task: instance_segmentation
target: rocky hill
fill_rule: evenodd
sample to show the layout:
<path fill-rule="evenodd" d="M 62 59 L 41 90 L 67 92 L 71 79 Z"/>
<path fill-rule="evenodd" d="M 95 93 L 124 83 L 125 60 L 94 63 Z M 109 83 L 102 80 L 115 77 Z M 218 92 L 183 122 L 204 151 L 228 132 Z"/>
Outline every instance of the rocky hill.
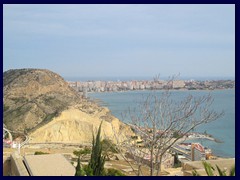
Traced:
<path fill-rule="evenodd" d="M 3 73 L 4 93 L 4 123 L 8 129 L 23 132 L 30 134 L 31 142 L 69 142 L 91 142 L 93 130 L 97 128 L 103 119 L 103 131 L 108 138 L 112 138 L 113 135 L 112 124 L 117 132 L 121 129 L 124 131 L 124 134 L 132 134 L 130 128 L 126 125 L 110 114 L 108 109 L 99 106 L 95 103 L 81 97 L 66 83 L 62 77 L 55 73 L 48 70 L 38 69 L 18 69 L 14 70 L 9 70 Z"/>

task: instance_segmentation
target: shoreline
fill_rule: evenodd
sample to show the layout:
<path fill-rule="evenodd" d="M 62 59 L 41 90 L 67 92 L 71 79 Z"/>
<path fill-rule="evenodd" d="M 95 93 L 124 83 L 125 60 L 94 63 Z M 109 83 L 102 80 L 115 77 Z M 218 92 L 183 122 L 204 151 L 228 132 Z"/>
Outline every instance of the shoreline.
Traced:
<path fill-rule="evenodd" d="M 86 93 L 88 94 L 103 93 L 118 93 L 133 92 L 137 92 L 152 91 L 165 91 L 168 89 L 159 89 L 153 90 L 149 89 L 146 89 L 142 90 L 129 90 L 113 91 L 102 91 L 98 92 L 92 91 Z M 227 88 L 223 89 L 193 89 L 195 90 L 191 89 L 169 89 L 169 91 L 176 91 L 174 92 L 181 91 L 183 92 L 188 91 L 211 91 L 209 92 L 213 91 L 217 91 L 230 90 L 235 90 L 235 88 Z M 83 92 L 78 92 L 81 93 Z"/>
<path fill-rule="evenodd" d="M 179 141 L 178 139 L 178 142 L 185 140 L 187 142 L 202 142 L 207 146 L 212 149 L 213 153 L 214 152 L 219 150 L 216 149 L 223 148 L 218 151 L 221 152 L 228 155 L 225 157 L 233 157 L 234 155 L 234 151 L 232 147 L 233 144 L 234 146 L 234 142 L 232 142 L 234 138 L 229 139 L 224 137 L 226 136 L 221 134 L 220 134 L 210 131 L 208 126 L 204 127 L 206 128 L 201 129 L 199 133 L 204 133 L 204 130 L 207 130 L 209 134 L 210 134 L 214 137 L 211 138 L 207 137 L 202 138 L 204 137 L 198 138 L 200 137 L 190 138 L 184 138 Z M 108 94 L 107 92 L 100 94 L 102 93 L 89 94 L 89 98 L 93 99 L 91 98 L 107 99 L 107 102 L 109 101 L 110 104 L 105 104 L 105 106 L 109 107 L 114 113 L 116 113 L 115 116 L 119 116 L 121 118 L 118 118 L 126 123 L 132 122 L 127 120 L 130 120 L 128 119 L 122 119 L 120 115 L 121 115 L 118 111 L 117 112 L 115 107 L 114 106 L 113 111 L 111 108 L 111 101 L 116 102 L 116 100 L 114 99 L 108 99 L 111 96 L 130 97 L 138 93 L 139 94 L 147 94 L 154 93 L 154 92 L 143 90 L 136 90 L 136 92 L 124 91 L 126 92 L 122 91 L 119 93 L 110 93 Z M 229 94 L 229 93 L 234 96 L 235 94 L 235 88 L 231 88 L 233 89 L 222 89 L 210 91 L 209 92 L 213 94 L 213 95 L 217 94 L 216 99 L 219 98 L 219 100 L 222 96 L 222 92 L 224 94 Z M 170 94 L 172 91 L 172 94 L 177 94 L 177 95 L 185 92 L 187 94 L 191 94 L 195 92 L 196 94 L 200 93 L 204 94 L 205 92 L 207 95 L 208 91 L 207 91 L 202 90 L 196 91 L 192 91 L 180 90 L 178 93 L 177 90 L 170 90 Z M 229 151 L 228 148 L 225 148 L 230 144 Z M 158 92 L 161 94 L 161 91 L 154 91 L 157 93 Z M 120 102 L 126 102 L 122 100 L 121 100 Z M 123 110 L 125 109 L 123 108 L 119 108 Z M 123 107 L 126 106 L 125 103 Z M 130 103 L 129 107 L 132 104 Z M 230 112 L 232 113 L 232 109 Z M 127 95 L 128 93 L 128 96 L 124 96 Z M 218 102 L 222 102 L 222 99 L 221 101 Z M 197 128 L 196 131 L 198 131 Z M 231 121 L 232 123 L 232 118 Z M 212 132 L 213 134 L 210 133 Z M 223 137 L 225 138 L 220 138 Z"/>
<path fill-rule="evenodd" d="M 204 135 L 200 135 L 203 137 L 190 137 L 180 138 L 179 140 L 180 142 L 179 143 L 186 141 L 188 141 L 200 139 L 206 140 L 213 141 L 217 143 L 224 143 L 224 142 L 213 137 L 211 137 Z"/>

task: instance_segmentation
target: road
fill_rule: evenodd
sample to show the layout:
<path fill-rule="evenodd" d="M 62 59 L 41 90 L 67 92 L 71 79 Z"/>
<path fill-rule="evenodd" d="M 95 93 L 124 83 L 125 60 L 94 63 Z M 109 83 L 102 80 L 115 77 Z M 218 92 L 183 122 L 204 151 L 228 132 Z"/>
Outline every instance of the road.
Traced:
<path fill-rule="evenodd" d="M 12 144 L 13 140 L 13 137 L 11 133 L 11 132 L 14 133 L 19 133 L 19 132 L 8 130 L 7 128 L 3 127 L 3 130 L 7 132 L 9 136 L 9 139 Z M 20 148 L 21 147 L 28 143 L 29 139 L 29 137 L 28 136 L 24 134 L 25 138 L 25 140 L 20 144 Z"/>
<path fill-rule="evenodd" d="M 10 141 L 12 142 L 13 138 L 12 139 L 12 135 L 10 131 L 11 130 L 9 130 L 5 128 L 2 129 L 4 130 L 8 133 Z"/>

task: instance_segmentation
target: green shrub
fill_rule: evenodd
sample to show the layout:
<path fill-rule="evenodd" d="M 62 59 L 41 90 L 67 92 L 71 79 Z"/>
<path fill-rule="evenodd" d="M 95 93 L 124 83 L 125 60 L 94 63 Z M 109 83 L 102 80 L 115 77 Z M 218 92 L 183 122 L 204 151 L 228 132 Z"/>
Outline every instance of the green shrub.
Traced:
<path fill-rule="evenodd" d="M 115 169 L 111 168 L 107 170 L 106 176 L 127 176 L 121 172 L 122 171 Z"/>
<path fill-rule="evenodd" d="M 138 136 L 131 136 L 132 139 L 137 140 L 138 138 Z"/>
<path fill-rule="evenodd" d="M 83 169 L 83 170 L 87 176 L 93 176 L 93 169 L 87 165 L 88 166 L 84 166 Z"/>
<path fill-rule="evenodd" d="M 87 148 L 84 148 L 84 149 L 72 151 L 74 152 L 72 153 L 78 157 L 82 155 L 90 154 L 91 153 L 91 149 Z"/>
<path fill-rule="evenodd" d="M 75 177 L 76 176 L 85 176 L 86 174 L 86 173 L 81 167 L 80 158 L 78 158 L 78 163 L 76 167 Z"/>
<path fill-rule="evenodd" d="M 4 104 L 4 112 L 8 110 L 9 108 L 10 107 Z"/>
<path fill-rule="evenodd" d="M 202 162 L 202 163 L 204 167 L 205 171 L 208 177 L 209 176 L 214 176 L 214 174 L 215 168 L 209 163 L 205 161 Z M 219 176 L 235 176 L 235 164 L 233 167 L 232 166 L 228 175 L 226 172 L 226 170 L 221 170 L 217 164 L 216 166 Z M 192 173 L 193 176 L 200 176 L 200 174 L 195 170 L 193 170 Z"/>
<path fill-rule="evenodd" d="M 105 139 L 101 141 L 102 146 L 102 150 L 105 152 L 109 152 L 118 153 L 116 145 L 110 140 L 109 139 Z"/>
<path fill-rule="evenodd" d="M 40 151 L 36 151 L 34 154 L 34 155 L 38 155 L 49 154 L 49 153 L 44 152 Z"/>
<path fill-rule="evenodd" d="M 175 131 L 174 130 L 173 137 L 174 138 L 179 138 L 180 136 L 179 132 Z"/>

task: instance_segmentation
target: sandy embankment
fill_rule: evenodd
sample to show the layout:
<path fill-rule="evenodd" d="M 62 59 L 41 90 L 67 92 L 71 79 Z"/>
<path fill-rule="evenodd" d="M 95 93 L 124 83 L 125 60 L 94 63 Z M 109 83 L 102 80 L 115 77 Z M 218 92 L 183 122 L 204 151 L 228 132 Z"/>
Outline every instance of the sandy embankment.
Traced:
<path fill-rule="evenodd" d="M 102 121 L 101 117 L 106 115 L 109 111 L 106 107 L 100 112 L 94 115 L 90 115 L 77 109 L 73 107 L 69 109 L 62 112 L 60 116 L 55 118 L 47 124 L 41 127 L 29 135 L 30 139 L 29 143 L 45 143 L 49 142 L 62 143 L 92 143 L 92 132 L 96 132 L 99 126 Z M 124 124 L 116 118 L 113 118 L 111 122 L 103 121 L 102 126 L 102 136 L 106 137 L 115 141 L 114 134 L 112 127 L 112 125 L 118 134 L 120 127 L 124 127 L 125 134 L 131 133 L 130 128 Z"/>

